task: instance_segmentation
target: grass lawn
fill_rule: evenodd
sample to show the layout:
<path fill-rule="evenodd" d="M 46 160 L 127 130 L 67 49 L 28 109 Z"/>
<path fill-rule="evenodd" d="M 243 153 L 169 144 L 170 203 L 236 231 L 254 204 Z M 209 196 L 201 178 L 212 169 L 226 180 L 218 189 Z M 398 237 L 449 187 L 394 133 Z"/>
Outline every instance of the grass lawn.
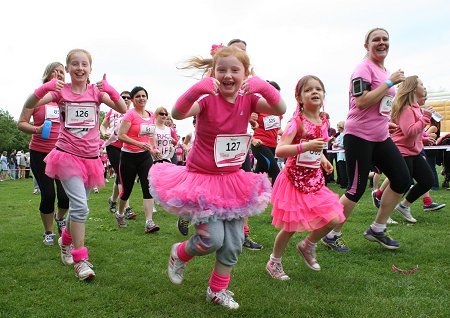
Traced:
<path fill-rule="evenodd" d="M 153 218 L 162 228 L 157 234 L 144 235 L 144 220 L 140 187 L 137 183 L 131 198 L 132 206 L 138 214 L 137 221 L 129 221 L 127 229 L 119 229 L 113 216 L 108 210 L 107 198 L 110 194 L 112 181 L 97 194 L 92 193 L 89 200 L 90 214 L 87 224 L 86 241 L 96 275 L 92 282 L 80 282 L 74 275 L 73 268 L 61 264 L 58 245 L 46 247 L 42 242 L 42 226 L 38 211 L 40 195 L 32 195 L 33 187 L 32 179 L 0 182 L 1 219 L 0 226 L 0 317 L 396 317 L 450 317 L 450 250 L 449 246 L 450 236 L 450 192 L 443 189 L 432 192 L 433 201 L 447 203 L 447 207 L 437 212 L 423 212 L 421 199 L 413 205 L 412 214 L 418 221 L 415 225 L 408 224 L 396 213 L 392 216 L 400 224 L 389 226 L 392 236 L 401 242 L 401 248 L 395 251 L 386 250 L 379 245 L 363 238 L 363 233 L 372 221 L 376 212 L 370 200 L 370 191 L 367 191 L 344 228 L 344 238 L 352 250 L 348 253 L 329 252 L 322 246 L 318 246 L 318 258 L 322 269 L 319 273 L 308 269 L 295 250 L 295 244 L 307 234 L 301 232 L 293 237 L 283 258 L 284 269 L 292 280 L 282 282 L 273 279 L 264 271 L 277 231 L 271 224 L 270 207 L 262 215 L 250 218 L 251 238 L 265 246 L 262 251 L 244 250 L 233 272 L 229 288 L 241 306 L 239 310 L 233 311 L 206 303 L 205 294 L 215 255 L 193 259 L 188 265 L 183 285 L 172 285 L 167 277 L 166 270 L 171 244 L 185 239 L 176 228 L 176 217 L 159 209 Z M 402 269 L 410 269 L 419 266 L 418 273 L 407 275 L 391 271 L 393 264 Z M 336 185 L 329 185 L 333 191 L 343 193 Z"/>

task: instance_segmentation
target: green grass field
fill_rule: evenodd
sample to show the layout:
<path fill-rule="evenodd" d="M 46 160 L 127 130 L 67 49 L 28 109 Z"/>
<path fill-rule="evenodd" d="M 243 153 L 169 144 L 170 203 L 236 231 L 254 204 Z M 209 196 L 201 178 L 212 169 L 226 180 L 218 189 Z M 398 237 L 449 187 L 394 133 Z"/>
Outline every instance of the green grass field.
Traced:
<path fill-rule="evenodd" d="M 307 234 L 301 233 L 293 237 L 283 258 L 284 269 L 292 280 L 282 282 L 273 279 L 266 273 L 265 268 L 277 230 L 271 225 L 270 207 L 261 215 L 250 219 L 251 237 L 265 246 L 262 251 L 244 250 L 233 272 L 229 288 L 241 306 L 238 311 L 231 311 L 219 306 L 206 303 L 205 294 L 214 259 L 213 255 L 194 259 L 188 264 L 184 282 L 181 286 L 172 285 L 167 277 L 166 270 L 171 245 L 185 238 L 176 230 L 176 217 L 159 209 L 153 218 L 162 228 L 157 234 L 145 235 L 140 185 L 136 184 L 131 199 L 132 206 L 138 214 L 137 221 L 129 221 L 127 229 L 119 229 L 113 216 L 108 210 L 107 200 L 112 182 L 97 194 L 92 193 L 89 202 L 91 212 L 87 224 L 86 242 L 97 277 L 91 282 L 80 282 L 74 275 L 73 268 L 61 264 L 58 245 L 47 247 L 42 244 L 42 227 L 38 210 L 40 195 L 33 195 L 32 179 L 0 182 L 1 221 L 0 226 L 0 317 L 396 317 L 450 317 L 450 268 L 449 227 L 450 219 L 449 192 L 444 189 L 432 193 L 434 201 L 448 204 L 445 209 L 435 212 L 423 212 L 421 199 L 413 205 L 412 212 L 419 222 L 413 225 L 408 224 L 396 213 L 392 217 L 401 223 L 389 227 L 393 237 L 401 242 L 401 248 L 395 251 L 386 250 L 379 245 L 364 239 L 362 234 L 374 218 L 375 210 L 370 200 L 370 190 L 366 192 L 344 229 L 344 237 L 352 250 L 348 253 L 329 252 L 322 246 L 318 246 L 318 258 L 322 269 L 319 273 L 308 269 L 295 250 L 295 244 Z M 410 269 L 419 266 L 419 272 L 409 275 L 400 274 L 391 270 L 393 264 L 402 269 Z M 336 185 L 330 185 L 333 191 L 343 193 Z"/>

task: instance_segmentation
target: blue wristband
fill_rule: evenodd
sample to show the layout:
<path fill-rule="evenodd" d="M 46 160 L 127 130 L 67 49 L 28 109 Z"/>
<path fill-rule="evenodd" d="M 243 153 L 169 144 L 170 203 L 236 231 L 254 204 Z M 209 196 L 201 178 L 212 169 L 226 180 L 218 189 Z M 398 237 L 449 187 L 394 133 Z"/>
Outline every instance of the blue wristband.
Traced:
<path fill-rule="evenodd" d="M 384 82 L 388 85 L 389 89 L 390 88 L 395 84 L 390 80 L 389 79 Z"/>

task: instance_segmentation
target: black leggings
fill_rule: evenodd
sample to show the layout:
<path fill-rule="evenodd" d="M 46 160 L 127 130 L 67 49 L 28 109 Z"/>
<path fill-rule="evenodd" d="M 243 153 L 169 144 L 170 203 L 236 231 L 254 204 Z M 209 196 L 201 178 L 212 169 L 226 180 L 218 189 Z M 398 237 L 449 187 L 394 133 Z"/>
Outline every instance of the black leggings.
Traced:
<path fill-rule="evenodd" d="M 121 150 L 120 148 L 114 146 L 108 145 L 106 148 L 108 158 L 116 174 L 115 182 L 118 186 L 120 182 L 119 173 L 120 158 Z"/>
<path fill-rule="evenodd" d="M 364 193 L 367 185 L 368 175 L 372 164 L 389 178 L 391 189 L 395 192 L 401 194 L 405 193 L 408 189 L 410 184 L 410 178 L 408 168 L 402 156 L 397 147 L 390 138 L 382 142 L 374 142 L 368 141 L 350 134 L 345 134 L 344 139 L 344 145 L 346 160 L 348 179 L 348 184 L 345 196 L 350 200 L 357 203 Z"/>
<path fill-rule="evenodd" d="M 122 190 L 120 194 L 120 199 L 124 201 L 128 200 L 131 194 L 135 181 L 136 175 L 138 175 L 140 182 L 142 190 L 143 195 L 143 199 L 153 199 L 149 191 L 149 186 L 148 175 L 150 168 L 153 163 L 150 153 L 146 151 L 138 153 L 132 153 L 121 151 L 120 163 L 119 172 L 122 186 Z"/>
<path fill-rule="evenodd" d="M 277 163 L 277 159 L 275 157 L 275 148 L 268 147 L 263 145 L 257 146 L 257 147 L 252 145 L 251 147 L 253 155 L 257 160 L 257 165 L 254 173 L 267 172 L 272 181 L 272 187 L 280 171 Z"/>
<path fill-rule="evenodd" d="M 404 157 L 406 163 L 410 173 L 410 184 L 412 184 L 413 179 L 417 181 L 413 187 L 409 190 L 406 196 L 406 200 L 411 203 L 415 202 L 421 196 L 425 193 L 430 190 L 434 183 L 434 178 L 433 173 L 428 163 L 425 158 L 421 155 L 414 156 L 410 156 Z"/>
<path fill-rule="evenodd" d="M 41 193 L 41 198 L 40 205 L 39 209 L 41 213 L 45 214 L 49 214 L 54 212 L 55 206 L 55 200 L 57 195 L 58 201 L 57 206 L 61 209 L 69 209 L 69 200 L 64 190 L 60 181 L 56 179 L 52 179 L 45 174 L 45 170 L 46 164 L 43 159 L 48 155 L 46 153 L 30 150 L 30 167 L 37 182 L 39 186 Z M 55 182 L 56 184 L 56 195 L 55 192 Z"/>

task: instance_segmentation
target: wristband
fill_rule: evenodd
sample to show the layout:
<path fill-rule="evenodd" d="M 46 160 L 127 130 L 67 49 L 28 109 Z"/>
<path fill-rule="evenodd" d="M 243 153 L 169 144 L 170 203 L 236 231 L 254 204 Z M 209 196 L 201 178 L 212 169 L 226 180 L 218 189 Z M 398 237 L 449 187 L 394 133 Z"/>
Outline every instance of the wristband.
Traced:
<path fill-rule="evenodd" d="M 390 80 L 389 79 L 384 82 L 388 85 L 389 89 L 390 88 L 395 84 Z"/>
<path fill-rule="evenodd" d="M 298 155 L 299 153 L 300 155 L 303 151 L 302 147 L 302 143 L 301 142 L 297 144 Z"/>

